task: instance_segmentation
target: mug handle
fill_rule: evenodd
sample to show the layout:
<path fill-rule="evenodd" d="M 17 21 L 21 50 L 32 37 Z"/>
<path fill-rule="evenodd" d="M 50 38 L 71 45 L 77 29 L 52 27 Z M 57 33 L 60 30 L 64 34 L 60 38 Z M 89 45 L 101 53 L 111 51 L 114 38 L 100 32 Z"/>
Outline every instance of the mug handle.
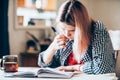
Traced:
<path fill-rule="evenodd" d="M 3 59 L 1 59 L 0 64 L 0 70 L 4 70 L 3 65 Z"/>

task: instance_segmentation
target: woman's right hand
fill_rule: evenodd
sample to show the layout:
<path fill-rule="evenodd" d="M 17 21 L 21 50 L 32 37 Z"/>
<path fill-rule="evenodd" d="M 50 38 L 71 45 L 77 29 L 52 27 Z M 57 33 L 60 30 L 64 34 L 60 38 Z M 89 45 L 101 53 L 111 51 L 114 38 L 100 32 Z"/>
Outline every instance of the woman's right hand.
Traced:
<path fill-rule="evenodd" d="M 53 45 L 54 50 L 56 50 L 61 49 L 66 47 L 66 41 L 68 40 L 67 37 L 66 38 L 64 34 L 58 34 L 55 38 L 51 45 Z"/>
<path fill-rule="evenodd" d="M 52 59 L 56 51 L 56 50 L 66 47 L 66 43 L 67 39 L 63 34 L 58 34 L 55 38 L 51 44 L 48 48 L 49 49 L 45 50 L 43 57 L 43 62 L 47 64 L 50 63 L 50 62 Z"/>

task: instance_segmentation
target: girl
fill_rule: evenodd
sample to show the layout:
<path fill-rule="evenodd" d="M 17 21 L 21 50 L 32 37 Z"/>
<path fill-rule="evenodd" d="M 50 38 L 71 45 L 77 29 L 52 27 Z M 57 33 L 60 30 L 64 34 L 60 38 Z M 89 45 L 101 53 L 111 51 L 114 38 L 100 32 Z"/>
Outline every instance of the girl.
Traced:
<path fill-rule="evenodd" d="M 95 21 L 89 16 L 85 6 L 79 1 L 77 0 L 67 0 L 67 1 L 63 3 L 59 10 L 57 19 L 57 23 L 61 24 L 60 28 L 62 29 L 62 32 L 56 36 L 54 40 L 48 48 L 48 49 L 41 53 L 40 53 L 38 61 L 38 65 L 42 67 L 47 67 L 56 68 L 60 70 L 81 71 L 80 72 L 91 74 L 97 74 L 110 73 L 114 72 L 114 68 L 115 62 L 113 54 L 114 53 L 111 41 L 108 33 L 105 27 L 101 21 Z"/>

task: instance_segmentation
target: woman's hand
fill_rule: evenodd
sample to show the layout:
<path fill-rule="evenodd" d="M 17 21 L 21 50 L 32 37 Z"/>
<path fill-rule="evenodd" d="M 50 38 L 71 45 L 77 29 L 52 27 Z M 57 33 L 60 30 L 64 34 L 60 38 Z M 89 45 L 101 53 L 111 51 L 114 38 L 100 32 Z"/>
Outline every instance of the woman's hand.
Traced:
<path fill-rule="evenodd" d="M 66 44 L 67 38 L 62 34 L 58 34 L 60 35 L 57 35 L 51 45 L 52 45 L 52 47 L 56 50 L 63 48 L 67 47 L 66 46 Z"/>
<path fill-rule="evenodd" d="M 66 70 L 66 66 L 59 66 L 61 67 L 57 67 L 56 69 L 61 71 L 65 71 Z"/>
<path fill-rule="evenodd" d="M 58 34 L 55 38 L 54 40 L 48 48 L 49 49 L 45 50 L 43 57 L 43 62 L 47 64 L 50 63 L 56 51 L 56 50 L 66 47 L 66 43 L 67 39 L 63 34 Z"/>
<path fill-rule="evenodd" d="M 78 72 L 83 72 L 80 70 L 80 66 L 82 65 L 73 65 L 69 66 L 61 66 L 55 69 L 62 71 L 68 71 L 73 72 L 77 71 Z"/>

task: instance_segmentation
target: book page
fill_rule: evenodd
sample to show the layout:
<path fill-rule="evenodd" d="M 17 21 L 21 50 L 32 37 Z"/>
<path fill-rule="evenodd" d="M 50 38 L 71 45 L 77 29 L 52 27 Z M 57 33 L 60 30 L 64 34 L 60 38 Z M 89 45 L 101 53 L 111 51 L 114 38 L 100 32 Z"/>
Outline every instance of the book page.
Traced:
<path fill-rule="evenodd" d="M 40 70 L 40 68 L 31 68 L 27 69 L 29 68 L 24 68 L 24 71 L 23 69 L 19 69 L 18 72 L 15 72 L 13 73 L 14 72 L 4 73 L 5 78 L 6 77 L 36 77 L 37 75 L 38 70 Z"/>
<path fill-rule="evenodd" d="M 67 72 L 61 71 L 51 68 L 41 68 L 38 72 L 38 74 L 37 72 L 38 77 L 47 77 L 51 78 L 49 77 L 53 78 L 57 77 L 58 78 L 70 78 L 75 74 L 72 72 Z"/>

